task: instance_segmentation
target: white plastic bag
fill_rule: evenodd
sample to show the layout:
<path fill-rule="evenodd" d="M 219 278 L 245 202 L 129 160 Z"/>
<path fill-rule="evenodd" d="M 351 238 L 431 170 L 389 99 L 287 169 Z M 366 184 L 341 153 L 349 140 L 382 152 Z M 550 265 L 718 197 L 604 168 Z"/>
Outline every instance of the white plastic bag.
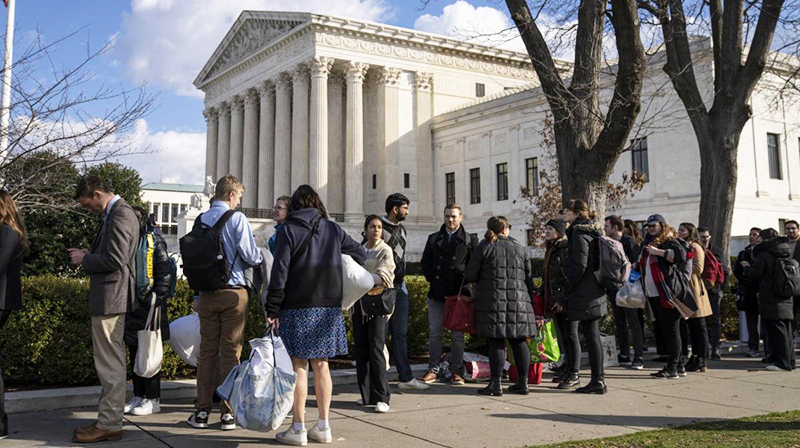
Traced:
<path fill-rule="evenodd" d="M 258 431 L 271 431 L 280 427 L 291 410 L 297 378 L 292 368 L 291 360 L 280 337 L 270 334 L 264 338 L 250 340 L 252 350 L 249 363 L 243 374 L 231 372 L 234 377 L 230 405 L 238 425 L 246 429 Z"/>
<path fill-rule="evenodd" d="M 178 354 L 183 361 L 193 366 L 197 366 L 197 359 L 201 340 L 200 331 L 200 323 L 198 313 L 194 313 L 175 320 L 170 323 L 170 338 L 167 342 L 174 352 Z"/>
<path fill-rule="evenodd" d="M 342 309 L 348 310 L 363 296 L 374 287 L 375 283 L 374 279 L 371 273 L 357 263 L 348 255 L 342 254 L 342 286 Z"/>
<path fill-rule="evenodd" d="M 621 307 L 637 309 L 639 308 L 644 309 L 646 300 L 642 288 L 640 281 L 636 281 L 632 282 L 626 282 L 618 292 L 616 298 L 616 304 Z"/>
<path fill-rule="evenodd" d="M 137 332 L 138 342 L 138 349 L 133 369 L 135 374 L 143 378 L 151 378 L 160 371 L 163 358 L 163 349 L 160 328 L 160 307 L 156 305 L 156 294 L 151 292 L 151 304 L 146 323 L 145 328 Z"/>

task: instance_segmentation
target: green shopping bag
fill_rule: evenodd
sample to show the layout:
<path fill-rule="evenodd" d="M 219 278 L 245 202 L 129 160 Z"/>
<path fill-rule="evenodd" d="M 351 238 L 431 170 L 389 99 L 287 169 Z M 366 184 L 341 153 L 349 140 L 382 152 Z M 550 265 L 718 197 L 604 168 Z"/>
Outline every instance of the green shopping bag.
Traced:
<path fill-rule="evenodd" d="M 536 336 L 527 339 L 531 357 L 531 362 L 536 363 L 554 362 L 558 361 L 561 355 L 556 336 L 555 325 L 553 321 L 547 321 L 544 323 L 536 326 L 539 328 Z M 510 355 L 511 349 L 506 341 L 506 349 L 509 354 L 508 359 L 511 365 L 515 365 L 514 357 Z"/>

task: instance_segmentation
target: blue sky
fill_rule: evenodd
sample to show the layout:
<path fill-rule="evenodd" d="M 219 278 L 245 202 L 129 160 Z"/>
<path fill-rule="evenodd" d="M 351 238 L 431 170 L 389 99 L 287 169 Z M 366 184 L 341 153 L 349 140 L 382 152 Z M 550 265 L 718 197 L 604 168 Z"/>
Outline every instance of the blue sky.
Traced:
<path fill-rule="evenodd" d="M 85 87 L 90 90 L 103 84 L 120 89 L 129 89 L 146 82 L 149 92 L 157 94 L 157 108 L 136 126 L 136 133 L 140 145 L 156 150 L 156 154 L 125 157 L 117 161 L 137 168 L 145 182 L 162 180 L 168 182 L 202 183 L 205 143 L 205 123 L 202 116 L 202 94 L 190 84 L 240 12 L 245 9 L 268 10 L 293 10 L 335 14 L 455 36 L 465 30 L 495 31 L 511 25 L 503 3 L 496 0 L 433 0 L 423 11 L 416 0 L 233 0 L 224 2 L 192 0 L 138 0 L 16 1 L 15 56 L 19 56 L 39 31 L 44 42 L 51 42 L 75 32 L 75 36 L 59 45 L 53 57 L 58 65 L 71 66 L 84 61 L 87 45 L 96 50 L 109 41 L 114 41 L 114 49 L 88 66 L 94 79 Z M 7 18 L 3 13 L 3 28 Z"/>

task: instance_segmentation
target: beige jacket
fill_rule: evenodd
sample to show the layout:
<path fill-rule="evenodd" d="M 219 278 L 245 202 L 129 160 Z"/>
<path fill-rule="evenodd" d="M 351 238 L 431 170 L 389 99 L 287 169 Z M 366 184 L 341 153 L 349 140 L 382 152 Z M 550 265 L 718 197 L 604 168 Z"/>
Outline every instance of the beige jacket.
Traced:
<path fill-rule="evenodd" d="M 704 267 L 705 252 L 700 244 L 693 242 L 691 246 L 694 253 L 692 261 L 692 270 L 691 283 L 692 289 L 698 308 L 698 310 L 690 318 L 702 318 L 712 315 L 712 311 L 710 302 L 706 287 L 702 279 L 702 274 Z"/>
<path fill-rule="evenodd" d="M 393 251 L 383 240 L 379 240 L 371 250 L 365 243 L 364 247 L 367 253 L 367 257 L 363 267 L 376 278 L 375 286 L 381 286 L 385 288 L 392 288 L 394 284 L 394 277 L 395 267 Z"/>

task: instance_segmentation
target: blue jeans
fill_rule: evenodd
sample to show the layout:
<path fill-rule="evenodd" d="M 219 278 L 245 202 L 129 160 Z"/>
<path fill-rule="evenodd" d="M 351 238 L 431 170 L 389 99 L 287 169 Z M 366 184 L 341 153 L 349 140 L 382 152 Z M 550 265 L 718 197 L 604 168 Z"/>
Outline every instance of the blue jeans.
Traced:
<path fill-rule="evenodd" d="M 395 310 L 389 321 L 389 333 L 392 337 L 391 345 L 393 361 L 398 372 L 399 382 L 407 382 L 413 380 L 413 375 L 408 356 L 408 347 L 407 340 L 409 309 L 409 303 L 408 290 L 404 281 L 397 291 L 396 297 Z"/>

